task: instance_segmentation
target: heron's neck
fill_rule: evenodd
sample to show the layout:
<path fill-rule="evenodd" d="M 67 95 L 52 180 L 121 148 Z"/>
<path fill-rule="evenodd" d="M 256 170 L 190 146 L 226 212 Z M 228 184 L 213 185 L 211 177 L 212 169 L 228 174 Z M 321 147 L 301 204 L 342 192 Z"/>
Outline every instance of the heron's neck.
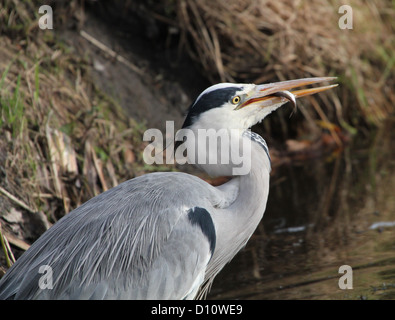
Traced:
<path fill-rule="evenodd" d="M 232 179 L 230 182 L 238 184 L 238 193 L 233 203 L 229 208 L 239 221 L 247 226 L 252 224 L 254 229 L 262 217 L 266 207 L 269 188 L 269 181 L 271 168 L 270 157 L 269 158 L 267 147 L 255 141 L 253 141 L 251 151 L 251 167 L 248 174 L 239 176 Z"/>
<path fill-rule="evenodd" d="M 268 195 L 271 166 L 270 158 L 266 143 L 259 135 L 249 132 L 248 137 L 252 139 L 250 158 L 250 171 L 246 174 L 233 177 L 230 181 L 217 188 L 223 192 L 224 198 L 229 206 L 225 208 L 226 214 L 231 214 L 234 221 L 254 229 L 254 230 L 262 217 L 265 210 Z"/>
<path fill-rule="evenodd" d="M 216 249 L 208 268 L 207 273 L 207 278 L 218 273 L 228 261 L 230 261 L 239 250 L 246 244 L 258 225 L 265 211 L 269 188 L 270 163 L 270 159 L 267 152 L 261 143 L 253 140 L 251 151 L 251 170 L 245 175 L 236 176 L 228 182 L 218 187 L 218 191 L 223 195 L 218 198 L 225 199 L 229 205 L 214 212 L 213 217 L 216 226 L 217 238 L 217 242 Z M 232 249 L 229 250 L 230 245 Z"/>

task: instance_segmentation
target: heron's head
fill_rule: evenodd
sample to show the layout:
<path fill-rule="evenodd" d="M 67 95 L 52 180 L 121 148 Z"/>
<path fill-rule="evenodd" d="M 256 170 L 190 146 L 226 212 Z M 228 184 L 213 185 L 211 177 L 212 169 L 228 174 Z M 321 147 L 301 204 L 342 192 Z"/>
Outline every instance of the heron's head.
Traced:
<path fill-rule="evenodd" d="M 296 100 L 297 98 L 318 93 L 336 86 L 334 85 L 305 89 L 293 90 L 303 86 L 321 82 L 334 80 L 334 77 L 324 77 L 320 78 L 309 78 L 258 85 L 252 84 L 244 84 L 222 83 L 214 85 L 208 88 L 201 93 L 190 107 L 189 111 L 184 123 L 183 128 L 216 129 L 228 128 L 229 129 L 247 129 L 263 120 L 266 116 L 289 101 L 296 107 Z"/>
<path fill-rule="evenodd" d="M 251 137 L 248 138 L 246 130 L 262 120 L 269 114 L 289 101 L 296 107 L 296 98 L 320 92 L 336 86 L 335 85 L 303 89 L 297 89 L 303 86 L 335 79 L 327 77 L 325 78 L 308 78 L 260 85 L 223 83 L 212 86 L 201 93 L 191 106 L 183 126 L 183 130 L 178 131 L 176 138 L 177 142 L 182 142 L 183 148 L 176 144 L 176 159 L 182 158 L 186 149 L 188 162 L 194 164 L 211 175 L 230 175 L 245 174 L 249 172 L 251 160 Z M 262 138 L 261 143 L 255 144 L 262 146 L 268 156 L 268 151 Z M 263 148 L 255 148 L 256 156 Z M 236 173 L 235 168 L 244 168 Z M 266 165 L 270 168 L 270 162 Z"/>

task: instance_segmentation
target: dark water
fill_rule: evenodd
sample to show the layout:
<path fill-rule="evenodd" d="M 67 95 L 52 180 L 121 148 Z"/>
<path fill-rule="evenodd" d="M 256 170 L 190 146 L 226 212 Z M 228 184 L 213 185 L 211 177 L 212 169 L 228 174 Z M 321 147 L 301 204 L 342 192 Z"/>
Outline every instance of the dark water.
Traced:
<path fill-rule="evenodd" d="M 395 139 L 395 119 L 390 119 L 371 139 L 359 139 L 358 134 L 344 150 L 322 158 L 276 168 L 272 177 L 268 205 L 264 218 L 246 247 L 216 278 L 208 299 L 395 299 L 395 149 L 392 144 Z M 338 271 L 341 265 L 349 265 L 352 269 L 352 289 L 339 289 L 339 278 L 344 275 Z"/>

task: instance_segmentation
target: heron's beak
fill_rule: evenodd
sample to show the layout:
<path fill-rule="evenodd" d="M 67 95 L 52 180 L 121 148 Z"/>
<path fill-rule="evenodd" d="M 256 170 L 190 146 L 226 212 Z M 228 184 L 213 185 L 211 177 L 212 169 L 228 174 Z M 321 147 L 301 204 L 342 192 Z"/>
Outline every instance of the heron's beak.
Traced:
<path fill-rule="evenodd" d="M 304 86 L 321 82 L 331 81 L 336 79 L 336 77 L 316 77 L 314 78 L 306 78 L 259 85 L 256 86 L 255 91 L 248 99 L 235 109 L 240 109 L 253 104 L 259 104 L 259 106 L 263 108 L 272 106 L 284 102 L 290 101 L 296 109 L 296 99 L 300 97 L 307 96 L 327 90 L 337 86 L 337 84 L 305 89 L 291 90 L 293 89 Z"/>

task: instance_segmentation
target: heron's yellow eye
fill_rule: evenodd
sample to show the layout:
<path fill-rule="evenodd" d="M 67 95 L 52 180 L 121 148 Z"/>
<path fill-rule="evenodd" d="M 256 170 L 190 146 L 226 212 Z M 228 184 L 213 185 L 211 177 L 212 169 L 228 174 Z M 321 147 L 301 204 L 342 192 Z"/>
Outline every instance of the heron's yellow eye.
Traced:
<path fill-rule="evenodd" d="M 232 100 L 232 104 L 236 104 L 235 105 L 239 103 L 241 100 L 240 96 L 235 96 Z"/>

